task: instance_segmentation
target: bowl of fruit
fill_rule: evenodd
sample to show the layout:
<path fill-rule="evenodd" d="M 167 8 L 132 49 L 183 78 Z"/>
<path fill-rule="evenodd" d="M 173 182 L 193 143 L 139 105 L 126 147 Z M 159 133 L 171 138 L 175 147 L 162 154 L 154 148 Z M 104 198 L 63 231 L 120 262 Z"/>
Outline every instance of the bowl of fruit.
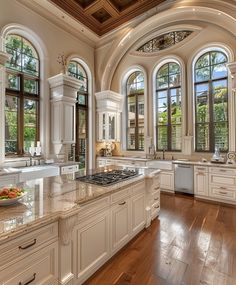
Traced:
<path fill-rule="evenodd" d="M 26 191 L 22 188 L 14 186 L 10 186 L 6 187 L 0 188 L 0 206 L 2 206 L 11 205 L 16 203 L 26 195 Z"/>

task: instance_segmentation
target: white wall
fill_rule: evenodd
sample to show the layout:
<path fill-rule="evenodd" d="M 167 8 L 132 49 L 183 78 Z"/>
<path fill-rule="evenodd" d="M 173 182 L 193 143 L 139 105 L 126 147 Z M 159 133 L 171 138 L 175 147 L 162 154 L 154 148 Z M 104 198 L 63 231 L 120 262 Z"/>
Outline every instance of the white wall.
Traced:
<path fill-rule="evenodd" d="M 12 26 L 21 26 L 31 34 L 35 41 L 38 41 L 41 48 L 42 48 L 41 67 L 41 99 L 42 99 L 40 135 L 43 146 L 43 151 L 46 156 L 50 154 L 50 107 L 49 100 L 50 92 L 47 78 L 51 77 L 61 72 L 62 68 L 57 61 L 58 55 L 63 53 L 66 57 L 70 55 L 75 55 L 86 63 L 90 70 L 93 78 L 94 78 L 94 48 L 90 46 L 78 38 L 75 37 L 64 31 L 60 27 L 55 25 L 15 0 L 0 0 L 0 29 L 1 35 Z M 92 82 L 91 97 L 93 93 L 93 87 L 94 81 Z M 4 39 L 0 39 L 1 46 L 3 45 Z M 2 121 L 0 125 L 3 125 Z"/>
<path fill-rule="evenodd" d="M 153 136 L 153 96 L 154 92 L 153 83 L 153 71 L 155 67 L 163 58 L 173 56 L 181 59 L 185 67 L 185 82 L 184 90 L 186 95 L 184 99 L 186 102 L 184 113 L 184 134 L 194 135 L 193 119 L 192 84 L 191 65 L 194 55 L 204 46 L 210 45 L 214 46 L 221 45 L 225 46 L 229 51 L 230 57 L 229 61 L 235 61 L 236 39 L 235 23 L 236 21 L 236 6 L 228 4 L 234 1 L 229 1 L 222 6 L 220 2 L 214 1 L 207 1 L 204 5 L 202 1 L 194 1 L 194 7 L 192 1 L 174 1 L 176 5 L 171 5 L 160 13 L 148 18 L 136 27 L 125 37 L 121 37 L 110 43 L 109 49 L 113 51 L 112 55 L 108 54 L 106 47 L 100 49 L 97 53 L 107 64 L 103 70 L 99 70 L 99 73 L 103 72 L 101 86 L 101 90 L 105 82 L 104 89 L 110 89 L 119 93 L 123 92 L 121 87 L 122 77 L 132 66 L 142 66 L 146 72 L 148 81 L 147 92 L 148 110 L 146 118 L 149 126 L 147 136 Z M 193 34 L 189 38 L 173 47 L 156 53 L 151 55 L 141 55 L 134 51 L 149 39 L 169 31 L 181 29 L 194 30 Z M 230 128 L 230 150 L 235 151 L 235 111 L 236 107 L 234 102 L 234 106 L 231 108 L 230 119 L 231 123 Z M 198 158 L 204 156 L 208 157 L 212 154 L 193 153 L 192 156 Z M 229 88 L 229 97 L 232 98 L 231 88 Z M 120 154 L 131 154 L 123 150 Z M 231 87 L 231 79 L 229 75 L 229 87 Z M 174 153 L 176 157 L 184 155 Z M 182 8 L 183 4 L 188 4 Z M 169 158 L 173 154 L 169 153 Z M 230 103 L 235 101 L 233 99 Z"/>

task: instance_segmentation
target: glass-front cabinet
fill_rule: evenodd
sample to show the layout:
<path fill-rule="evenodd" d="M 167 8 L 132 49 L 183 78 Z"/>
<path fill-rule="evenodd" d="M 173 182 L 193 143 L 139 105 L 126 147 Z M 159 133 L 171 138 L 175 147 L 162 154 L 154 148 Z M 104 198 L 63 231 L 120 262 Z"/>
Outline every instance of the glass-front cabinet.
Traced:
<path fill-rule="evenodd" d="M 120 114 L 122 109 L 123 97 L 122 95 L 109 90 L 107 90 L 95 94 L 97 101 L 97 125 L 98 127 L 97 132 L 98 136 L 97 137 L 97 141 L 113 141 L 120 142 L 120 131 L 121 119 Z"/>
<path fill-rule="evenodd" d="M 116 112 L 98 112 L 98 141 L 120 141 L 120 113 Z"/>

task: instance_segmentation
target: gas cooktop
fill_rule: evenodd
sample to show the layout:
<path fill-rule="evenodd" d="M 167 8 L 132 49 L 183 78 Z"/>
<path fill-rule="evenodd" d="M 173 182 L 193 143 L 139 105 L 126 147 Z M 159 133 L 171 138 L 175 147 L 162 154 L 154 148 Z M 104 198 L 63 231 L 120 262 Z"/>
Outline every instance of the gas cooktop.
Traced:
<path fill-rule="evenodd" d="M 113 170 L 105 172 L 101 172 L 90 175 L 82 176 L 83 177 L 78 177 L 77 180 L 84 182 L 102 186 L 107 186 L 126 180 L 137 176 L 140 175 L 137 170 L 130 170 L 124 169 L 122 170 Z"/>

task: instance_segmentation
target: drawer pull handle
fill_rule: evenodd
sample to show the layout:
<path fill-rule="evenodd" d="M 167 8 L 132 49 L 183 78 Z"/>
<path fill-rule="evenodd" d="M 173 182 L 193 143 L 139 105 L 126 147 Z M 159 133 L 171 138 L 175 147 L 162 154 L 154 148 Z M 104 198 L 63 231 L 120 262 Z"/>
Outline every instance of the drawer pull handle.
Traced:
<path fill-rule="evenodd" d="M 126 203 L 126 201 L 123 202 L 118 204 L 119 205 L 125 205 Z"/>
<path fill-rule="evenodd" d="M 158 190 L 159 188 L 160 187 L 155 187 L 154 190 Z"/>
<path fill-rule="evenodd" d="M 159 200 L 159 198 L 154 198 L 154 200 Z"/>
<path fill-rule="evenodd" d="M 225 190 L 226 188 L 225 187 L 221 187 L 219 188 Z"/>
<path fill-rule="evenodd" d="M 204 171 L 205 169 L 206 168 L 202 168 L 198 167 L 197 170 L 201 170 Z"/>
<path fill-rule="evenodd" d="M 35 238 L 34 241 L 32 243 L 25 246 L 19 246 L 19 250 L 20 249 L 24 250 L 36 244 L 37 240 Z"/>
<path fill-rule="evenodd" d="M 226 172 L 228 170 L 222 169 L 219 170 L 222 172 Z"/>
<path fill-rule="evenodd" d="M 31 279 L 27 282 L 25 283 L 19 282 L 19 285 L 27 285 L 33 282 L 36 278 L 36 273 L 34 273 L 32 279 Z"/>
<path fill-rule="evenodd" d="M 228 193 L 224 191 L 219 191 L 220 194 L 222 194 L 226 195 Z"/>
<path fill-rule="evenodd" d="M 159 208 L 159 206 L 155 206 L 155 208 Z"/>

